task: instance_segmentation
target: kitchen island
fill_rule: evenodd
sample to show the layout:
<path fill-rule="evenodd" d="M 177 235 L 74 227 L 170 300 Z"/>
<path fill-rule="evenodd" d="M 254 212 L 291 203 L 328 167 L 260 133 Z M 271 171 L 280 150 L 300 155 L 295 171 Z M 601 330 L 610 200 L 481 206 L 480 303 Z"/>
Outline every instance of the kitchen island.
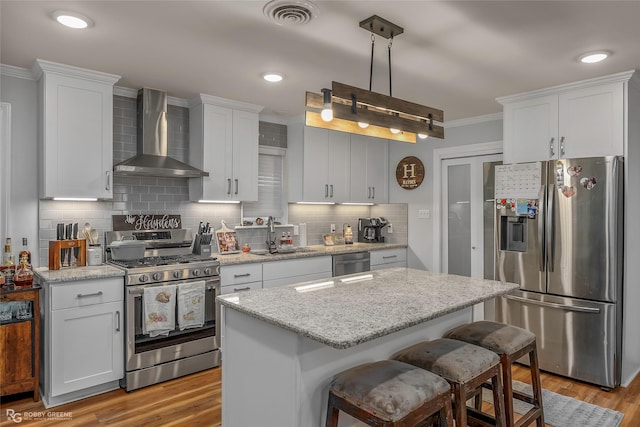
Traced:
<path fill-rule="evenodd" d="M 222 427 L 251 426 L 300 427 L 324 425 L 328 385 L 334 374 L 358 364 L 387 358 L 396 351 L 418 341 L 437 338 L 453 327 L 471 321 L 471 306 L 519 288 L 516 284 L 464 277 L 405 268 L 393 268 L 285 286 L 224 295 L 218 298 L 222 308 Z M 357 421 L 341 413 L 340 426 L 358 425 Z"/>

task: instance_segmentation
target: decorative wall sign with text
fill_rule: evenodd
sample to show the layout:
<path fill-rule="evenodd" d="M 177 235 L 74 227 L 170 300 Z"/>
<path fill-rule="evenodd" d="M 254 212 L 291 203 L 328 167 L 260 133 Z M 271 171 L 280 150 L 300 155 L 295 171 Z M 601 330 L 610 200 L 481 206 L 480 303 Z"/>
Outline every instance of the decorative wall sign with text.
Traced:
<path fill-rule="evenodd" d="M 420 186 L 424 179 L 425 169 L 421 160 L 414 156 L 407 156 L 398 163 L 396 170 L 396 179 L 399 186 L 404 189 L 411 190 Z"/>
<path fill-rule="evenodd" d="M 135 230 L 157 230 L 180 229 L 182 225 L 180 215 L 175 215 L 131 214 L 126 215 L 112 215 L 114 231 Z"/>

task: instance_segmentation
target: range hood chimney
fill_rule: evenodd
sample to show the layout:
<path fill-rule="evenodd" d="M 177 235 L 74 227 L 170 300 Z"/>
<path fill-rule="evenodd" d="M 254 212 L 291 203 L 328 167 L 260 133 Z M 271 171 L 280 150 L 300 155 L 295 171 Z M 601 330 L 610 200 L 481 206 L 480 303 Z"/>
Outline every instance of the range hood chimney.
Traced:
<path fill-rule="evenodd" d="M 209 176 L 209 173 L 167 156 L 167 92 L 147 88 L 143 88 L 138 91 L 137 102 L 137 155 L 114 166 L 114 174 L 125 175 L 192 178 L 196 177 Z"/>

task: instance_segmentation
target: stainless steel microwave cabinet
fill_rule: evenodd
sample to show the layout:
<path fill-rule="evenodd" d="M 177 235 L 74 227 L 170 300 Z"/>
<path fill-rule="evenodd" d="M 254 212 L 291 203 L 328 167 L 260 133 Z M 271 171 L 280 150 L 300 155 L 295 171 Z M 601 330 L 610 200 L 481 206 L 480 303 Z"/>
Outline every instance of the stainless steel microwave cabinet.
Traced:
<path fill-rule="evenodd" d="M 637 73 L 630 71 L 541 90 L 498 98 L 504 109 L 503 132 L 503 160 L 504 164 L 571 158 L 579 158 L 623 155 L 627 136 L 625 126 L 629 118 L 628 98 L 629 84 L 632 79 L 638 80 Z"/>
<path fill-rule="evenodd" d="M 38 59 L 34 65 L 34 70 L 38 73 L 40 98 L 39 113 L 39 150 L 41 163 L 39 168 L 40 174 L 40 198 L 67 197 L 76 197 L 108 199 L 113 198 L 113 86 L 119 80 L 120 76 L 64 65 Z"/>
<path fill-rule="evenodd" d="M 65 282 L 43 283 L 44 343 L 44 355 L 41 368 L 42 390 L 42 399 L 47 408 L 119 388 L 119 382 L 124 374 L 124 285 L 122 276 L 106 278 Z"/>

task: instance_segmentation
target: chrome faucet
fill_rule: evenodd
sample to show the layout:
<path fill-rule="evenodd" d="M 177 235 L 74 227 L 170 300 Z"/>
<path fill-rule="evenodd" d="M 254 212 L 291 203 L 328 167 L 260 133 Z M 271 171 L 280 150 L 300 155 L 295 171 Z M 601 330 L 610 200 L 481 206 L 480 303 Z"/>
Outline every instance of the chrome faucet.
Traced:
<path fill-rule="evenodd" d="M 274 218 L 271 216 L 269 216 L 267 222 L 267 237 L 266 244 L 270 254 L 277 253 L 277 247 L 275 241 L 275 237 L 272 236 L 275 234 L 275 229 Z"/>

